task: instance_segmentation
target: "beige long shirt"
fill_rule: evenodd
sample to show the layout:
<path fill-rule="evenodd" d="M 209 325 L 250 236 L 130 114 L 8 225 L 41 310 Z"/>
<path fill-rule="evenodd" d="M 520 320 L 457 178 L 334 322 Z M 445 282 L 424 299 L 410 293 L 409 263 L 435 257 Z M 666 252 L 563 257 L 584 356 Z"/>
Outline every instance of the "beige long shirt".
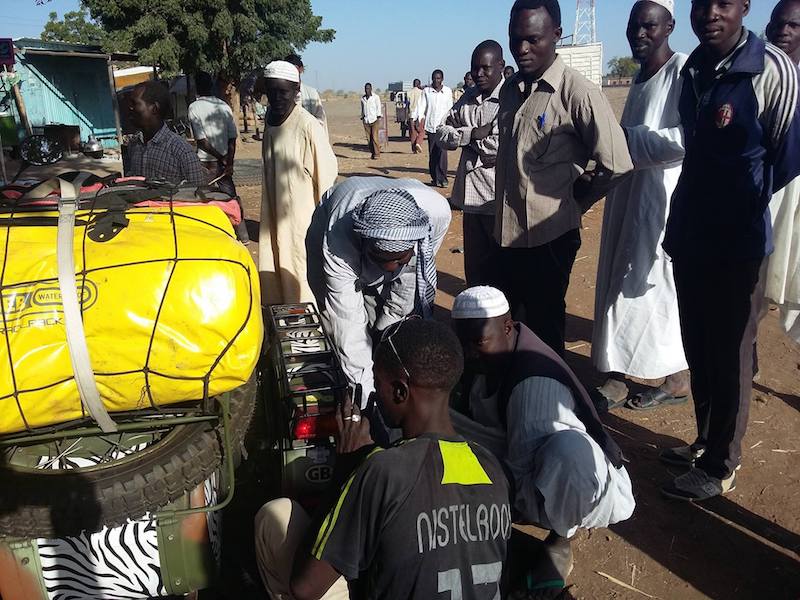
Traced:
<path fill-rule="evenodd" d="M 581 210 L 573 195 L 573 184 L 592 160 L 611 172 L 610 178 L 592 186 L 592 198 L 597 201 L 625 174 L 633 169 L 624 134 L 603 92 L 576 71 L 566 66 L 558 55 L 555 61 L 531 87 L 530 95 L 526 98 L 524 81 L 517 73 L 501 89 L 499 118 L 500 137 L 496 173 L 496 219 L 495 232 L 498 242 L 505 247 L 536 247 L 547 243 L 581 225 Z"/>
<path fill-rule="evenodd" d="M 266 303 L 314 302 L 314 298 L 307 282 L 305 237 L 314 211 L 324 193 L 333 185 L 338 174 L 337 161 L 326 135 L 319 122 L 305 110 L 298 105 L 282 125 L 274 126 L 268 124 L 269 110 L 266 118 L 262 150 L 264 169 L 259 241 L 259 269 L 261 273 L 262 297 Z"/>

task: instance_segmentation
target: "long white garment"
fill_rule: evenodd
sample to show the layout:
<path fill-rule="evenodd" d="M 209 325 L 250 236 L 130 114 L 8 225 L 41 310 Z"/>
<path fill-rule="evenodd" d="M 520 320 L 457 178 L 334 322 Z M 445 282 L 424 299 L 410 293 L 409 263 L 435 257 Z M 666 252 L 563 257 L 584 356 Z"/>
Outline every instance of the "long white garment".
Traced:
<path fill-rule="evenodd" d="M 585 427 L 575 414 L 574 400 L 569 389 L 553 378 L 531 377 L 521 382 L 512 390 L 507 411 L 507 432 L 499 422 L 496 395 L 488 396 L 485 391 L 485 376 L 478 376 L 474 382 L 470 394 L 470 407 L 475 421 L 451 411 L 454 426 L 459 434 L 486 447 L 505 463 L 513 478 L 515 495 L 512 503 L 521 520 L 552 530 L 564 537 L 572 537 L 579 528 L 605 527 L 630 518 L 635 507 L 630 478 L 624 467 L 617 469 L 609 461 L 599 446 L 587 433 Z"/>
<path fill-rule="evenodd" d="M 385 189 L 401 189 L 411 193 L 419 207 L 428 214 L 431 230 L 431 243 L 436 254 L 450 225 L 451 215 L 448 203 L 440 194 L 416 180 L 378 177 L 351 177 L 329 190 L 314 213 L 306 239 L 308 262 L 308 280 L 326 329 L 338 352 L 343 370 L 351 384 L 362 384 L 364 405 L 374 388 L 372 367 L 373 335 L 414 312 L 417 298 L 416 256 L 403 268 L 394 273 L 385 272 L 362 252 L 362 240 L 353 230 L 352 212 L 372 193 Z"/>
<path fill-rule="evenodd" d="M 774 251 L 769 259 L 765 294 L 770 300 L 779 306 L 781 324 L 785 332 L 800 345 L 800 176 L 791 181 L 786 187 L 774 194 L 769 206 L 772 220 Z"/>
<path fill-rule="evenodd" d="M 597 279 L 592 354 L 593 363 L 600 372 L 615 372 L 646 379 L 656 379 L 688 369 L 682 343 L 676 293 L 671 263 L 661 246 L 663 240 L 670 199 L 679 178 L 684 151 L 678 104 L 680 93 L 680 71 L 688 56 L 677 53 L 647 82 L 632 85 L 620 122 L 626 131 L 630 153 L 635 167 L 635 171 L 608 194 L 605 205 Z"/>

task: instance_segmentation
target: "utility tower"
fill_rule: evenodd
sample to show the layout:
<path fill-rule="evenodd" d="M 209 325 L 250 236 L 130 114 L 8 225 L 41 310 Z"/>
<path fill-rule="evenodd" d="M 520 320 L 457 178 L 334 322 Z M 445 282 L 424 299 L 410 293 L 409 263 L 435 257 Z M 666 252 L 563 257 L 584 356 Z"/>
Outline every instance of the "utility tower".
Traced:
<path fill-rule="evenodd" d="M 595 0 L 576 0 L 577 4 L 576 9 L 576 18 L 573 39 L 573 45 L 579 45 L 592 44 L 596 42 L 595 2 Z"/>

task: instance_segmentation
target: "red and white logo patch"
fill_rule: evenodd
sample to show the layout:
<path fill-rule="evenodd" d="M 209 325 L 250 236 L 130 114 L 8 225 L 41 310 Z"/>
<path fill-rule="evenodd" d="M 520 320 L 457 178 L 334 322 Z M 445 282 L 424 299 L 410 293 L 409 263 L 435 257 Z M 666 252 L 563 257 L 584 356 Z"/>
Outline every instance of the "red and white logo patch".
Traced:
<path fill-rule="evenodd" d="M 726 103 L 719 108 L 716 115 L 716 126 L 721 129 L 729 125 L 733 119 L 734 111 L 732 104 Z"/>

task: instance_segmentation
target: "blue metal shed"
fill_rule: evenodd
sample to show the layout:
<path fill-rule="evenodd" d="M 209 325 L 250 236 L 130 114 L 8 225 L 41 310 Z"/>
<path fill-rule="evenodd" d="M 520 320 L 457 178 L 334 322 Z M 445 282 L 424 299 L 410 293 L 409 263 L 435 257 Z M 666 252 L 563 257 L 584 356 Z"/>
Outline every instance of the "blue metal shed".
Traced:
<path fill-rule="evenodd" d="M 31 126 L 36 129 L 53 124 L 80 126 L 81 141 L 93 135 L 108 148 L 118 148 L 121 140 L 118 112 L 111 68 L 111 56 L 103 52 L 99 47 L 26 39 L 14 40 L 17 63 L 14 70 L 21 76 L 20 89 Z M 20 116 L 15 114 L 18 125 L 21 129 Z"/>

